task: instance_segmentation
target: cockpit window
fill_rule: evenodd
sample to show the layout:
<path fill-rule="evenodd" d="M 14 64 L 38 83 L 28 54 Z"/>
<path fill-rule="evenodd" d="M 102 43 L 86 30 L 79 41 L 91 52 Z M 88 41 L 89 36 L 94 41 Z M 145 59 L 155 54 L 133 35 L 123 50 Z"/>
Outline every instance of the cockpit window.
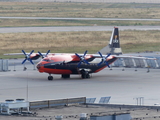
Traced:
<path fill-rule="evenodd" d="M 44 61 L 49 62 L 49 59 L 45 59 L 41 60 Z"/>
<path fill-rule="evenodd" d="M 55 62 L 53 60 L 45 59 L 41 60 L 43 61 L 50 62 Z"/>

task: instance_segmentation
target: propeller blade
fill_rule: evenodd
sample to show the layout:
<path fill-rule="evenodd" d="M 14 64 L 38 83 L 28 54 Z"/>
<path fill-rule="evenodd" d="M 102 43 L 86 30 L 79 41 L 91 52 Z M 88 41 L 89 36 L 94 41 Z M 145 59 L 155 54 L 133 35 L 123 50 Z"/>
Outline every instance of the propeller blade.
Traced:
<path fill-rule="evenodd" d="M 76 52 L 75 55 L 81 59 L 81 58 Z"/>
<path fill-rule="evenodd" d="M 110 68 L 110 67 L 107 61 L 105 61 L 106 65 Z"/>
<path fill-rule="evenodd" d="M 41 54 L 42 53 L 38 51 L 39 55 L 42 56 L 42 57 L 43 59 L 43 55 Z"/>
<path fill-rule="evenodd" d="M 85 57 L 85 55 L 86 55 L 88 51 L 86 50 L 84 53 L 83 57 Z"/>
<path fill-rule="evenodd" d="M 81 65 L 81 60 L 77 66 L 78 66 L 78 69 Z"/>
<path fill-rule="evenodd" d="M 30 56 L 34 51 L 33 49 L 28 56 Z"/>
<path fill-rule="evenodd" d="M 84 56 L 79 56 L 76 52 L 75 54 L 80 60 L 80 61 L 77 66 L 80 67 L 82 62 L 88 64 L 90 63 L 86 60 L 85 61 L 85 57 L 88 51 L 86 50 L 83 55 Z"/>
<path fill-rule="evenodd" d="M 105 58 L 108 58 L 111 54 L 110 52 Z"/>
<path fill-rule="evenodd" d="M 83 61 L 88 64 L 89 64 L 87 60 L 84 59 Z"/>
<path fill-rule="evenodd" d="M 98 52 L 100 55 L 102 59 L 103 57 L 101 53 L 102 52 Z"/>
<path fill-rule="evenodd" d="M 22 52 L 25 54 L 23 55 L 27 55 L 23 49 Z"/>
<path fill-rule="evenodd" d="M 38 50 L 39 55 L 43 57 L 42 58 L 46 57 L 50 52 L 50 51 L 49 49 L 45 55 L 44 55 L 40 52 Z"/>
<path fill-rule="evenodd" d="M 24 59 L 22 62 L 23 65 L 25 63 L 27 59 Z"/>
<path fill-rule="evenodd" d="M 34 64 L 32 60 L 30 58 L 29 61 L 33 64 Z"/>
<path fill-rule="evenodd" d="M 100 53 L 102 52 L 98 52 L 102 59 L 100 63 L 98 63 L 98 67 L 99 66 L 103 63 L 105 63 L 110 69 L 110 67 L 107 61 L 106 62 L 107 58 L 112 54 L 110 53 L 106 56 L 105 57 Z"/>
<path fill-rule="evenodd" d="M 100 66 L 103 62 L 102 60 L 99 64 L 98 62 L 98 66 Z"/>
<path fill-rule="evenodd" d="M 48 50 L 46 54 L 46 57 L 50 52 L 50 50 Z"/>
<path fill-rule="evenodd" d="M 24 52 L 25 58 L 22 62 L 23 65 L 26 61 L 27 60 L 31 62 L 33 64 L 34 64 L 30 58 L 30 56 L 34 51 L 33 49 L 30 53 L 30 54 L 27 55 L 25 51 L 23 50 L 22 49 L 23 54 Z"/>

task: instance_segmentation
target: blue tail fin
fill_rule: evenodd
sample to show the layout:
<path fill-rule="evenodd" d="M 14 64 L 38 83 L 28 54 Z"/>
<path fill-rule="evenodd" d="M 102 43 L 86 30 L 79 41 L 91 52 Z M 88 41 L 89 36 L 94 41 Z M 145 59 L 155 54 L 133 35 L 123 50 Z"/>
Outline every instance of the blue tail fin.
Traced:
<path fill-rule="evenodd" d="M 110 45 L 108 45 L 99 51 L 103 54 L 107 54 L 111 53 L 113 55 L 117 55 L 122 54 L 122 51 L 120 45 L 119 35 L 119 31 L 117 27 L 113 27 L 115 28 L 113 29 L 109 44 Z"/>

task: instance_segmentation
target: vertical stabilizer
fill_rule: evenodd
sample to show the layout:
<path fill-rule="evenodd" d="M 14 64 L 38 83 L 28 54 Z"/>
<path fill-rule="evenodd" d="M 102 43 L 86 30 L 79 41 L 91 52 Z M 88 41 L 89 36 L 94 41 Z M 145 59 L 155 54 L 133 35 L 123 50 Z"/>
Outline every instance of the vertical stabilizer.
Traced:
<path fill-rule="evenodd" d="M 107 54 L 111 53 L 113 55 L 117 55 L 122 54 L 122 51 L 120 45 L 119 35 L 119 31 L 117 27 L 113 27 L 115 28 L 113 29 L 109 44 L 110 45 L 108 45 L 99 51 L 103 54 Z"/>

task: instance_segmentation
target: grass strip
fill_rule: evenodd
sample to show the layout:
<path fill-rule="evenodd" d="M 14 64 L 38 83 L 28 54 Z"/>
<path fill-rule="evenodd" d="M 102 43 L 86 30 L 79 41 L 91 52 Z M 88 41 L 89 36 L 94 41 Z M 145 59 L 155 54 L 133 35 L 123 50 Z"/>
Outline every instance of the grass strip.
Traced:
<path fill-rule="evenodd" d="M 95 53 L 107 45 L 108 45 L 111 34 L 111 32 L 107 31 L 82 31 L 78 32 L 50 32 L 30 33 L 6 33 L 0 34 L 1 41 L 0 42 L 0 57 L 3 57 L 3 54 L 8 53 L 20 53 L 23 48 L 26 52 L 29 52 L 34 49 L 36 53 L 38 51 L 45 52 L 50 49 L 52 53 L 76 53 L 74 52 L 82 53 L 86 50 L 88 50 L 88 53 Z M 160 35 L 158 30 L 141 31 L 131 30 L 127 30 L 123 31 L 120 31 L 120 41 L 122 49 L 124 53 L 134 52 L 155 51 L 160 51 L 160 40 L 159 42 Z"/>

